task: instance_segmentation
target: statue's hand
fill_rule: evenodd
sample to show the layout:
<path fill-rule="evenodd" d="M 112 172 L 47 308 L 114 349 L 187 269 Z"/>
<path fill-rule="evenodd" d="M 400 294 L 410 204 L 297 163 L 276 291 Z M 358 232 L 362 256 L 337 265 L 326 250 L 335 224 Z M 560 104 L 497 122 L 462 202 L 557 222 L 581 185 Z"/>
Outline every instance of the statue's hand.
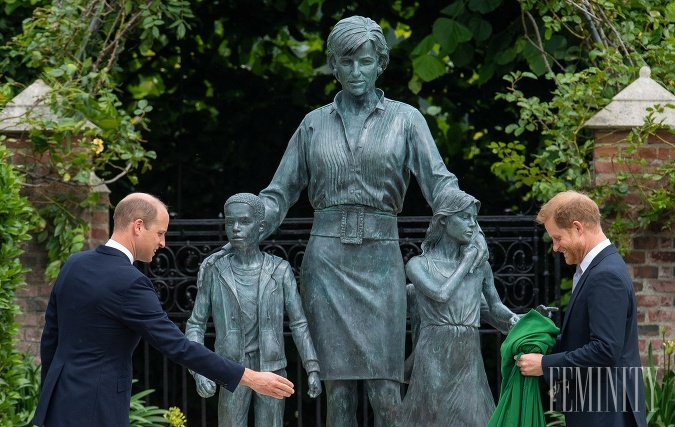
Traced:
<path fill-rule="evenodd" d="M 469 271 L 472 274 L 476 268 L 480 266 L 488 260 L 489 254 L 487 243 L 484 236 L 480 231 L 476 231 L 475 236 L 469 246 L 477 247 L 478 253 Z"/>
<path fill-rule="evenodd" d="M 308 379 L 308 385 L 309 387 L 308 394 L 311 398 L 315 398 L 321 394 L 322 390 L 321 382 L 319 376 L 317 372 L 310 372 Z"/>
<path fill-rule="evenodd" d="M 509 330 L 513 328 L 518 321 L 519 321 L 522 316 L 523 315 L 514 314 L 509 320 Z"/>
<path fill-rule="evenodd" d="M 210 255 L 206 257 L 202 263 L 203 266 L 213 265 L 217 260 L 233 252 L 232 244 L 228 242 L 218 250 L 214 252 Z"/>
<path fill-rule="evenodd" d="M 214 395 L 216 390 L 216 384 L 211 380 L 199 374 L 195 374 L 195 378 L 197 390 L 198 393 L 201 397 L 206 398 L 210 397 Z"/>
<path fill-rule="evenodd" d="M 551 318 L 554 312 L 560 311 L 558 307 L 548 307 L 544 305 L 538 305 L 535 309 L 541 314 L 547 317 Z"/>
<path fill-rule="evenodd" d="M 472 269 L 475 267 L 475 263 L 478 255 L 479 255 L 479 248 L 472 243 L 468 243 L 470 244 L 465 245 L 460 248 L 460 254 L 462 263 L 467 263 L 464 265 L 470 265 Z"/>

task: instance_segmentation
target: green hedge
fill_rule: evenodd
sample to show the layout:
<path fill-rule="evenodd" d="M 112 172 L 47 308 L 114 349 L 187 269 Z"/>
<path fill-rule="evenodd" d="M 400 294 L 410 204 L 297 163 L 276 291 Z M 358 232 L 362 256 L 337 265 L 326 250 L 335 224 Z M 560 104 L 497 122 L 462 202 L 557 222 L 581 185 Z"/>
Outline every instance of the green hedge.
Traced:
<path fill-rule="evenodd" d="M 23 185 L 23 177 L 10 162 L 12 155 L 4 145 L 0 145 L 0 425 L 9 427 L 28 425 L 33 411 L 39 380 L 38 369 L 29 358 L 17 351 L 14 346 L 18 329 L 15 317 L 20 308 L 15 304 L 16 289 L 25 284 L 24 275 L 25 270 L 18 258 L 22 252 L 21 246 L 23 242 L 30 239 L 29 233 L 37 223 L 37 214 L 26 198 L 21 196 L 20 191 Z"/>

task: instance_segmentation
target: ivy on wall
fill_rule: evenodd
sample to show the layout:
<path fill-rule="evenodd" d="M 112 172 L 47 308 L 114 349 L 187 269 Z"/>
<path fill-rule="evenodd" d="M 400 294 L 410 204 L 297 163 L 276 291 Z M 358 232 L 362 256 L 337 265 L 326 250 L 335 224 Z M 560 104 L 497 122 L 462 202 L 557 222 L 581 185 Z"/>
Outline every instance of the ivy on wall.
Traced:
<path fill-rule="evenodd" d="M 26 357 L 14 349 L 14 345 L 18 328 L 15 318 L 20 308 L 15 304 L 15 295 L 18 289 L 25 284 L 24 277 L 25 270 L 19 259 L 22 243 L 30 239 L 30 232 L 39 228 L 42 223 L 36 212 L 25 197 L 21 196 L 24 179 L 11 164 L 11 154 L 5 146 L 0 143 L 0 354 L 0 426 L 16 426 L 23 422 L 28 423 L 31 400 L 25 398 L 35 389 L 28 373 L 33 372 L 33 378 L 36 369 Z"/>

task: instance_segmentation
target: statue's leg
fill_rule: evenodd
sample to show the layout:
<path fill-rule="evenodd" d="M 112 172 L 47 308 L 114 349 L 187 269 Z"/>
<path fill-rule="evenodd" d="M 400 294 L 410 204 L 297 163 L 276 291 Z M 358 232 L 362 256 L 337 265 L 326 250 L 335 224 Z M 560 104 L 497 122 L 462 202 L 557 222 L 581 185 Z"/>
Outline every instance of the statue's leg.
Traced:
<path fill-rule="evenodd" d="M 400 383 L 392 380 L 367 380 L 366 384 L 369 400 L 375 416 L 374 427 L 390 427 L 395 425 L 398 412 L 401 402 L 401 387 Z"/>
<path fill-rule="evenodd" d="M 329 381 L 324 381 L 327 400 L 327 406 L 326 427 L 357 427 L 356 412 L 358 401 L 357 381 L 353 380 L 331 380 Z"/>
<path fill-rule="evenodd" d="M 253 393 L 253 399 L 255 423 L 255 427 L 283 427 L 283 420 L 285 404 L 285 399 L 276 399 L 270 396 L 261 395 L 257 393 Z M 273 372 L 285 378 L 287 377 L 285 369 L 281 369 Z"/>
<path fill-rule="evenodd" d="M 219 393 L 218 418 L 218 427 L 247 427 L 248 423 L 248 413 L 252 395 L 252 391 L 249 387 L 240 386 L 232 393 L 222 388 Z"/>
<path fill-rule="evenodd" d="M 260 395 L 256 393 L 253 393 L 253 399 L 255 422 L 255 427 L 283 427 L 283 420 L 285 403 L 285 399 L 276 399 L 269 396 Z"/>

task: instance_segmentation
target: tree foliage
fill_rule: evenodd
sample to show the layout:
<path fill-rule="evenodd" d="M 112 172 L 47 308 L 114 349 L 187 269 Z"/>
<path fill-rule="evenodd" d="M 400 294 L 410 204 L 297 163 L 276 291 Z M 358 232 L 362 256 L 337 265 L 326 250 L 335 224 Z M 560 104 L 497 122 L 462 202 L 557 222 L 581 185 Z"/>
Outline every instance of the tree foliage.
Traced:
<path fill-rule="evenodd" d="M 155 44 L 171 44 L 171 36 L 184 37 L 188 27 L 187 20 L 192 17 L 188 2 L 181 0 L 159 1 L 125 1 L 78 0 L 68 1 L 15 0 L 5 4 L 6 17 L 0 23 L 10 29 L 8 14 L 31 12 L 21 23 L 20 29 L 15 25 L 16 34 L 10 39 L 5 39 L 0 58 L 0 71 L 3 75 L 3 104 L 37 77 L 42 78 L 53 89 L 46 101 L 51 113 L 38 116 L 27 116 L 22 120 L 31 127 L 28 136 L 33 146 L 33 160 L 35 165 L 24 170 L 27 180 L 34 189 L 32 202 L 47 221 L 47 228 L 38 238 L 46 243 L 50 259 L 47 276 L 54 278 L 66 257 L 82 248 L 87 225 L 74 212 L 98 202 L 95 196 L 83 196 L 91 186 L 94 173 L 107 185 L 123 178 L 136 185 L 139 174 L 149 169 L 156 154 L 147 148 L 141 132 L 148 129 L 146 115 L 153 108 L 142 98 L 126 105 L 120 98 L 118 88 L 121 66 L 118 61 L 121 51 L 131 51 L 147 56 Z"/>
<path fill-rule="evenodd" d="M 501 213 L 505 206 L 512 207 L 494 189 L 502 185 L 487 173 L 493 154 L 483 149 L 489 141 L 488 133 L 503 133 L 496 127 L 494 110 L 504 109 L 506 102 L 494 100 L 494 93 L 504 85 L 494 77 L 510 72 L 516 63 L 526 63 L 517 52 L 497 63 L 501 53 L 516 37 L 520 28 L 512 22 L 518 15 L 518 5 L 511 2 L 478 1 L 464 2 L 462 8 L 448 8 L 448 2 L 310 1 L 233 1 L 226 3 L 196 2 L 190 36 L 147 57 L 132 56 L 125 83 L 134 97 L 147 97 L 155 108 L 149 115 L 153 125 L 148 144 L 158 153 L 158 160 L 142 185 L 170 202 L 171 207 L 182 217 L 215 217 L 222 209 L 222 203 L 230 194 L 240 191 L 258 192 L 270 181 L 290 137 L 306 112 L 331 101 L 339 87 L 326 66 L 325 40 L 332 26 L 341 18 L 353 14 L 370 16 L 383 26 L 392 50 L 390 64 L 378 82 L 388 97 L 419 107 L 427 116 L 429 124 L 450 170 L 458 175 L 463 188 L 481 198 L 484 212 Z M 405 210 L 410 214 L 430 213 L 423 198 L 408 194 Z M 453 45 L 444 41 L 458 32 L 465 35 L 470 30 L 472 39 Z M 304 197 L 290 215 L 312 215 Z M 439 24 L 433 24 L 439 16 L 445 17 Z M 443 75 L 437 75 L 441 63 Z"/>
<path fill-rule="evenodd" d="M 226 196 L 239 191 L 257 192 L 269 182 L 288 140 L 305 113 L 330 101 L 339 87 L 325 65 L 325 40 L 334 22 L 353 13 L 373 17 L 384 29 L 391 47 L 391 63 L 379 82 L 388 97 L 415 105 L 423 111 L 449 169 L 458 175 L 461 187 L 484 201 L 482 213 L 522 212 L 563 188 L 591 189 L 590 152 L 593 142 L 582 124 L 634 78 L 640 65 L 650 64 L 653 75 L 671 89 L 672 61 L 671 25 L 674 7 L 666 1 L 553 1 L 453 0 L 410 1 L 234 0 L 225 3 L 201 1 L 80 0 L 76 1 L 14 0 L 5 4 L 6 16 L 2 19 L 4 50 L 0 51 L 0 68 L 12 93 L 39 76 L 54 86 L 59 125 L 51 124 L 32 136 L 38 150 L 49 150 L 57 160 L 53 168 L 62 181 L 83 185 L 93 171 L 106 180 L 113 191 L 113 202 L 132 190 L 150 191 L 168 201 L 173 211 L 183 217 L 216 217 Z M 621 206 L 620 189 L 636 184 L 628 178 L 593 195 L 609 209 Z M 673 204 L 662 192 L 643 202 L 657 208 L 640 221 L 669 212 Z M 413 185 L 404 209 L 407 214 L 430 213 Z M 90 137 L 91 146 L 79 151 L 61 145 L 79 131 Z M 303 197 L 290 215 L 311 215 Z M 58 225 L 53 220 L 46 234 L 52 236 Z M 94 130 L 84 127 L 85 118 L 98 127 Z M 666 169 L 653 176 L 672 177 Z M 60 229 L 81 230 L 75 224 Z"/>
<path fill-rule="evenodd" d="M 638 167 L 617 167 L 616 178 L 607 185 L 595 186 L 592 173 L 592 152 L 595 142 L 584 124 L 620 91 L 637 78 L 639 68 L 646 65 L 651 66 L 651 75 L 672 93 L 675 89 L 673 78 L 674 69 L 675 3 L 667 1 L 596 2 L 521 0 L 526 40 L 537 50 L 535 61 L 530 62 L 532 72 L 516 71 L 504 77 L 509 86 L 496 96 L 517 106 L 517 121 L 507 126 L 508 139 L 494 141 L 489 147 L 501 157 L 491 168 L 494 173 L 517 188 L 527 188 L 525 196 L 543 202 L 557 192 L 570 188 L 587 191 L 603 207 L 603 212 L 611 218 L 608 232 L 624 254 L 630 250 L 631 235 L 654 225 L 661 228 L 670 228 L 675 206 L 675 170 L 671 161 L 645 171 L 646 160 L 636 157 L 637 150 L 650 138 L 656 138 L 657 131 L 673 132 L 656 122 L 654 113 L 673 106 L 655 106 L 645 119 L 645 124 L 629 133 L 626 150 L 620 151 L 615 160 L 617 165 Z M 544 98 L 532 93 L 532 82 L 552 84 L 554 88 Z"/>
<path fill-rule="evenodd" d="M 462 187 L 484 201 L 483 213 L 500 213 L 506 210 L 524 211 L 562 189 L 571 188 L 589 191 L 608 213 L 624 206 L 625 189 L 642 185 L 637 181 L 673 176 L 667 169 L 640 178 L 617 175 L 617 185 L 593 189 L 590 165 L 593 140 L 583 124 L 635 78 L 640 65 L 651 65 L 652 75 L 672 91 L 672 83 L 665 78 L 672 74 L 671 5 L 667 1 L 618 3 L 613 1 L 584 2 L 471 0 L 414 2 L 289 1 L 272 2 L 229 2 L 227 6 L 203 2 L 196 4 L 192 36 L 152 57 L 133 58 L 134 66 L 126 81 L 133 95 L 154 98 L 155 109 L 150 115 L 154 124 L 150 144 L 160 156 L 147 187 L 164 196 L 181 217 L 215 217 L 228 194 L 244 190 L 257 192 L 269 182 L 288 139 L 305 113 L 330 101 L 339 88 L 325 66 L 325 39 L 333 24 L 346 15 L 359 14 L 375 18 L 388 35 L 392 60 L 379 82 L 387 96 L 418 106 L 425 114 L 449 169 L 458 175 Z M 651 218 L 666 216 L 673 208 L 667 196 L 672 178 L 661 191 L 643 193 L 647 214 L 636 220 L 625 214 L 612 224 L 612 238 L 628 237 L 630 228 L 647 226 Z M 408 195 L 407 213 L 428 213 L 421 198 Z M 294 213 L 311 216 L 311 209 L 301 204 Z"/>

